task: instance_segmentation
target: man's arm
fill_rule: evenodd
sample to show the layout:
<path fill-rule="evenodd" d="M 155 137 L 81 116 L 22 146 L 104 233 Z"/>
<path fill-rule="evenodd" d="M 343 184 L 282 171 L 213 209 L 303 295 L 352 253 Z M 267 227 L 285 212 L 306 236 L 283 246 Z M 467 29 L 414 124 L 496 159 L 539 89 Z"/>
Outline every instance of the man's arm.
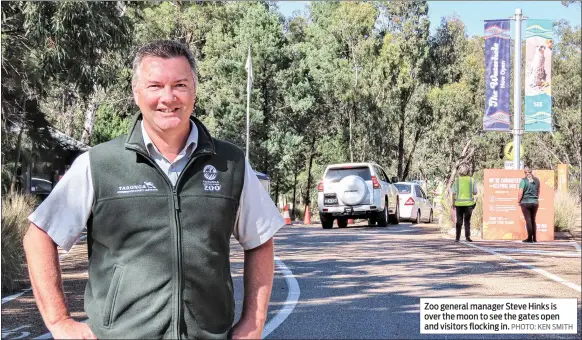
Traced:
<path fill-rule="evenodd" d="M 47 328 L 55 339 L 97 339 L 88 326 L 88 325 L 72 320 L 66 304 L 62 285 L 61 272 L 56 245 L 48 234 L 34 224 L 32 222 L 23 240 L 23 244 L 26 256 L 31 283 L 33 291 L 39 310 Z"/>
<path fill-rule="evenodd" d="M 234 327 L 232 335 L 233 339 L 260 339 L 266 320 L 267 310 L 272 288 L 274 273 L 274 246 L 273 237 L 257 248 L 245 251 L 244 260 L 244 297 L 241 318 Z"/>

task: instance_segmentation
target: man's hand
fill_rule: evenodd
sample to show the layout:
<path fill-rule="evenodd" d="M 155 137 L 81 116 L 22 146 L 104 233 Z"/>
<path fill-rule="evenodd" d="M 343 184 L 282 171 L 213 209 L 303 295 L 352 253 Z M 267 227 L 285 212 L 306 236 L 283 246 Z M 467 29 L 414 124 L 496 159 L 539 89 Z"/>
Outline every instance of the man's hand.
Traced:
<path fill-rule="evenodd" d="M 60 321 L 50 327 L 50 331 L 54 339 L 98 339 L 87 324 L 75 321 L 71 318 L 67 318 Z"/>
<path fill-rule="evenodd" d="M 233 328 L 232 333 L 232 339 L 261 339 L 262 333 L 264 326 L 264 322 L 256 322 L 253 320 L 244 320 L 242 319 L 237 322 Z"/>

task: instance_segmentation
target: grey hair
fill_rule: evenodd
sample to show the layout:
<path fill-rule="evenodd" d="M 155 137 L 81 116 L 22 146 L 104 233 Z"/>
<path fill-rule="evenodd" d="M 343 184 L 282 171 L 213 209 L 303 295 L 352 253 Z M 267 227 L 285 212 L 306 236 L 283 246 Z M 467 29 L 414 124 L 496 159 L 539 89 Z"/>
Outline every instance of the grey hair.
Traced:
<path fill-rule="evenodd" d="M 178 57 L 182 57 L 186 58 L 192 71 L 195 88 L 198 84 L 197 65 L 194 57 L 188 46 L 179 42 L 171 40 L 155 40 L 141 47 L 137 52 L 133 60 L 133 64 L 132 87 L 134 87 L 137 82 L 140 65 L 144 58 L 149 57 L 157 57 L 167 59 Z"/>
<path fill-rule="evenodd" d="M 471 173 L 469 165 L 468 165 L 464 163 L 462 164 L 460 164 L 458 170 L 460 176 L 469 176 Z"/>

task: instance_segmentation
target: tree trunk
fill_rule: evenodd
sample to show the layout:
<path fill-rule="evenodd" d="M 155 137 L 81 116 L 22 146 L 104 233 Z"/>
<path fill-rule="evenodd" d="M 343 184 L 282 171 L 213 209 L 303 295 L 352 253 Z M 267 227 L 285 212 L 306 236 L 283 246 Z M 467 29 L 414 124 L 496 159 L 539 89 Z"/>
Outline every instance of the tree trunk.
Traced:
<path fill-rule="evenodd" d="M 399 130 L 398 152 L 398 162 L 397 173 L 399 178 L 403 178 L 403 172 L 404 152 L 404 148 L 405 126 L 405 118 L 403 113 L 401 111 L 401 115 Z"/>
<path fill-rule="evenodd" d="M 11 182 L 10 190 L 10 194 L 14 194 L 16 190 L 16 185 L 18 166 L 20 161 L 21 151 L 22 137 L 24 130 L 24 126 L 21 126 L 20 131 L 18 136 L 16 148 L 17 152 L 16 158 L 14 164 L 14 168 L 12 177 Z"/>
<path fill-rule="evenodd" d="M 452 168 L 448 179 L 446 188 L 450 188 L 452 185 L 456 175 L 458 166 L 462 163 L 468 163 L 472 162 L 472 159 L 474 154 L 475 148 L 472 144 L 472 140 L 469 139 L 466 144 L 459 158 L 455 163 Z"/>
<path fill-rule="evenodd" d="M 93 94 L 90 99 L 85 112 L 85 118 L 84 127 L 81 139 L 81 142 L 87 145 L 89 145 L 91 138 L 94 125 L 95 117 L 99 105 L 97 102 L 97 95 Z"/>
<path fill-rule="evenodd" d="M 275 185 L 275 192 L 274 201 L 276 206 L 278 207 L 279 190 L 279 180 L 278 177 Z"/>
<path fill-rule="evenodd" d="M 311 201 L 310 198 L 311 179 L 311 175 L 312 165 L 315 153 L 315 143 L 316 139 L 313 135 L 310 150 L 310 155 L 308 169 L 308 173 L 307 186 L 305 192 L 305 204 L 309 205 Z"/>
<path fill-rule="evenodd" d="M 296 196 L 297 178 L 297 172 L 298 174 L 297 168 L 297 164 L 294 173 L 293 192 L 292 206 L 291 215 L 292 220 L 295 220 L 295 214 L 296 200 Z"/>

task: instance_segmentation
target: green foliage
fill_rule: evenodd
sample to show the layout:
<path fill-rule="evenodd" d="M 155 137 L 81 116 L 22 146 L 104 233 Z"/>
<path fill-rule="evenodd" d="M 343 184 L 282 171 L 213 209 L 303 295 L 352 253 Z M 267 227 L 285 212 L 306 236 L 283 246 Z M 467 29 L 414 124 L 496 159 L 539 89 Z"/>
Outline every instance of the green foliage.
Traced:
<path fill-rule="evenodd" d="M 133 102 L 131 87 L 131 54 L 145 43 L 155 39 L 176 39 L 186 44 L 193 50 L 198 62 L 199 80 L 195 115 L 207 124 L 212 134 L 244 148 L 246 143 L 247 74 L 244 67 L 250 45 L 254 72 L 250 106 L 250 163 L 256 170 L 270 174 L 272 196 L 290 201 L 295 189 L 298 207 L 308 201 L 314 204 L 317 183 L 326 164 L 352 161 L 375 161 L 402 179 L 420 179 L 446 182 L 453 177 L 457 163 L 468 162 L 478 175 L 484 168 L 500 168 L 503 164 L 502 148 L 512 138 L 510 134 L 482 131 L 485 90 L 484 81 L 484 38 L 467 36 L 464 23 L 456 16 L 444 18 L 432 35 L 429 29 L 429 6 L 426 1 L 404 2 L 310 2 L 307 15 L 297 14 L 286 20 L 277 11 L 277 5 L 269 2 L 175 2 L 89 3 L 68 2 L 42 3 L 10 2 L 2 6 L 2 115 L 3 121 L 2 164 L 14 164 L 17 147 L 12 125 L 21 121 L 35 129 L 27 129 L 26 143 L 38 143 L 47 138 L 40 126 L 51 125 L 76 138 L 82 135 L 88 106 L 98 104 L 91 145 L 106 141 L 126 133 L 130 118 L 138 109 Z M 581 132 L 579 112 L 581 104 L 580 29 L 560 21 L 555 23 L 556 39 L 552 64 L 554 133 L 524 134 L 525 161 L 535 168 L 554 168 L 557 163 L 570 163 L 570 183 L 580 183 L 581 156 Z M 3 183 L 9 183 L 9 168 L 3 166 Z"/>

